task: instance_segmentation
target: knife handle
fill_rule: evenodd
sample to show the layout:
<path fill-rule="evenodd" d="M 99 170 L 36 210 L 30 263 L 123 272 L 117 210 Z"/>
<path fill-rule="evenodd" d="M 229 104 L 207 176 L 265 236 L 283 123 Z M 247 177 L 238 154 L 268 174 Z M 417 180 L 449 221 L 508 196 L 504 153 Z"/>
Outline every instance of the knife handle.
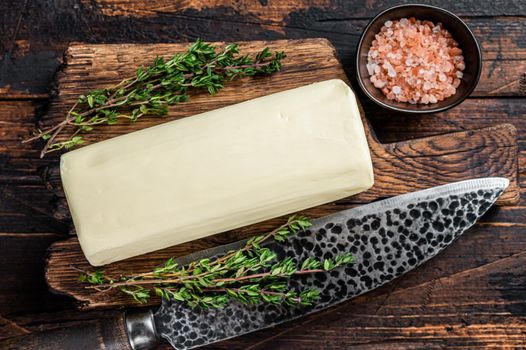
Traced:
<path fill-rule="evenodd" d="M 69 350 L 73 349 L 84 350 L 96 350 L 100 349 L 113 350 L 146 350 L 155 349 L 158 344 L 153 318 L 151 311 L 125 314 L 109 319 L 103 319 L 87 322 L 81 325 L 72 327 L 53 329 L 46 331 L 33 333 L 0 341 L 0 349 L 11 350 L 29 349 L 50 350 Z"/>

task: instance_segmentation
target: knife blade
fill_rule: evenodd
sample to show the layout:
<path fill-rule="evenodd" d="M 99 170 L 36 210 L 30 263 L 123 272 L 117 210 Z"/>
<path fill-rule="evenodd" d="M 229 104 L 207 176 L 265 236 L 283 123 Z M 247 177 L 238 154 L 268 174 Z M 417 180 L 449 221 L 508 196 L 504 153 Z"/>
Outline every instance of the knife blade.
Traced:
<path fill-rule="evenodd" d="M 161 308 L 154 314 L 155 324 L 158 334 L 177 349 L 189 349 L 266 328 L 337 304 L 377 288 L 424 263 L 444 249 L 477 221 L 490 207 L 507 187 L 510 181 L 503 178 L 485 178 L 459 182 L 395 197 L 354 208 L 315 220 L 312 227 L 291 237 L 284 243 L 268 242 L 266 246 L 277 252 L 279 257 L 290 256 L 300 261 L 312 256 L 327 258 L 349 251 L 353 253 L 355 264 L 324 274 L 295 276 L 289 280 L 289 288 L 298 290 L 313 287 L 319 290 L 321 297 L 314 306 L 293 308 L 270 304 L 249 305 L 233 302 L 221 309 L 192 308 L 176 302 L 163 301 Z M 243 246 L 245 241 L 241 241 L 183 257 L 180 262 L 188 262 L 205 257 L 212 257 Z"/>
<path fill-rule="evenodd" d="M 161 307 L 154 314 L 153 310 L 130 312 L 113 319 L 102 319 L 79 326 L 59 329 L 12 338 L 0 342 L 0 349 L 41 348 L 68 349 L 74 348 L 91 349 L 102 348 L 144 350 L 155 348 L 161 338 L 177 349 L 190 349 L 276 325 L 338 304 L 379 287 L 387 283 L 424 263 L 443 250 L 479 219 L 491 206 L 508 186 L 509 180 L 502 178 L 485 178 L 459 182 L 399 196 L 357 207 L 315 220 L 309 229 L 291 236 L 284 242 L 279 243 L 271 241 L 264 243 L 282 258 L 286 256 L 301 260 L 314 256 L 318 258 L 331 258 L 338 254 L 352 252 L 354 257 L 354 264 L 324 273 L 309 275 L 293 275 L 288 282 L 291 289 L 316 288 L 320 293 L 320 299 L 312 306 L 288 307 L 268 304 L 250 305 L 233 302 L 220 309 L 191 308 L 177 302 L 163 300 Z M 244 240 L 230 244 L 198 252 L 178 259 L 179 264 L 183 264 L 207 257 L 211 258 L 239 248 L 246 244 Z"/>

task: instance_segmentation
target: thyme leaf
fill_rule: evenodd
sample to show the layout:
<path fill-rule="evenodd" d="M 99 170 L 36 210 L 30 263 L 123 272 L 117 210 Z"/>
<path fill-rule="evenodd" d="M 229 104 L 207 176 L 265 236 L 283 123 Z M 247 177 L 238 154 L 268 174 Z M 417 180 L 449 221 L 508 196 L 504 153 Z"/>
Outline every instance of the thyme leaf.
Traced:
<path fill-rule="evenodd" d="M 220 91 L 228 81 L 242 77 L 271 74 L 281 69 L 282 61 L 286 56 L 284 52 L 275 52 L 273 55 L 267 47 L 253 57 L 239 54 L 238 44 L 230 44 L 221 49 L 197 39 L 184 53 L 178 53 L 167 59 L 158 56 L 150 66 L 137 68 L 134 76 L 123 80 L 116 85 L 108 88 L 94 90 L 85 95 L 81 94 L 62 122 L 40 131 L 34 136 L 22 142 L 28 142 L 40 139 L 46 142 L 41 152 L 41 157 L 48 153 L 75 147 L 84 143 L 83 135 L 95 131 L 94 127 L 100 125 L 113 125 L 124 119 L 132 123 L 144 117 L 161 117 L 167 114 L 170 106 L 189 101 L 191 91 L 203 90 L 213 95 Z M 59 139 L 59 135 L 65 135 Z"/>
<path fill-rule="evenodd" d="M 265 235 L 256 236 L 248 240 L 242 249 L 228 252 L 224 255 L 213 260 L 206 258 L 181 267 L 171 258 L 149 272 L 115 278 L 106 275 L 104 271 L 84 272 L 80 275 L 80 281 L 90 284 L 87 288 L 102 292 L 117 289 L 130 296 L 139 303 L 147 302 L 153 293 L 165 299 L 182 302 L 192 307 L 224 307 L 231 299 L 249 304 L 264 303 L 292 305 L 312 305 L 319 297 L 319 292 L 312 288 L 299 291 L 288 289 L 287 280 L 294 275 L 324 273 L 353 263 L 351 253 L 338 255 L 331 259 L 320 260 L 312 256 L 298 263 L 292 258 L 278 259 L 278 255 L 269 248 L 261 247 L 262 243 L 270 239 L 282 242 L 292 235 L 309 228 L 312 224 L 307 217 L 295 215 L 289 218 L 287 222 Z"/>

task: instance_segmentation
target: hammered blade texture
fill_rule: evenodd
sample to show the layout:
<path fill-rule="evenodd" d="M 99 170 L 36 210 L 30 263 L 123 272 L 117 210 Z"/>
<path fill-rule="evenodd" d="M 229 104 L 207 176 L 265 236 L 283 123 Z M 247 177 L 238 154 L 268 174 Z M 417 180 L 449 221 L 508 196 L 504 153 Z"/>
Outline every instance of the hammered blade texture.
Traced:
<path fill-rule="evenodd" d="M 280 257 L 289 256 L 301 261 L 309 257 L 330 258 L 345 252 L 352 252 L 355 260 L 353 265 L 336 269 L 330 272 L 291 277 L 289 287 L 294 289 L 317 288 L 322 296 L 315 305 L 310 307 L 300 306 L 293 308 L 266 304 L 249 305 L 233 302 L 226 307 L 218 309 L 191 308 L 176 302 L 165 302 L 156 314 L 156 323 L 159 333 L 177 349 L 189 349 L 275 325 L 331 306 L 374 289 L 413 269 L 439 253 L 474 223 L 495 201 L 507 185 L 506 179 L 481 179 L 461 182 L 397 197 L 344 211 L 315 221 L 310 229 L 293 236 L 283 243 L 270 242 L 266 246 L 277 252 Z"/>

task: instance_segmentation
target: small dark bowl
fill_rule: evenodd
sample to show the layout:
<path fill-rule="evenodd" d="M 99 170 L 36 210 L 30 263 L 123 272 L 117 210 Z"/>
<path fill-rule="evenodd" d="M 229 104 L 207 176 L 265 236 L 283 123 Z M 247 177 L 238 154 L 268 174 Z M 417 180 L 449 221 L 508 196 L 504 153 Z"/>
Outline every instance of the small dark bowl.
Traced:
<path fill-rule="evenodd" d="M 360 86 L 367 96 L 379 105 L 392 110 L 417 114 L 422 113 L 433 113 L 443 111 L 456 106 L 469 96 L 476 86 L 480 76 L 482 65 L 481 50 L 474 35 L 467 25 L 458 17 L 449 11 L 433 6 L 417 4 L 410 4 L 390 8 L 377 15 L 366 27 L 360 39 L 357 51 L 356 64 L 357 78 Z M 386 21 L 411 17 L 422 20 L 428 20 L 435 23 L 441 22 L 444 28 L 450 32 L 462 50 L 466 67 L 463 73 L 463 77 L 455 95 L 433 104 L 410 104 L 388 100 L 379 89 L 375 88 L 370 81 L 366 65 L 368 52 L 375 37 Z"/>

